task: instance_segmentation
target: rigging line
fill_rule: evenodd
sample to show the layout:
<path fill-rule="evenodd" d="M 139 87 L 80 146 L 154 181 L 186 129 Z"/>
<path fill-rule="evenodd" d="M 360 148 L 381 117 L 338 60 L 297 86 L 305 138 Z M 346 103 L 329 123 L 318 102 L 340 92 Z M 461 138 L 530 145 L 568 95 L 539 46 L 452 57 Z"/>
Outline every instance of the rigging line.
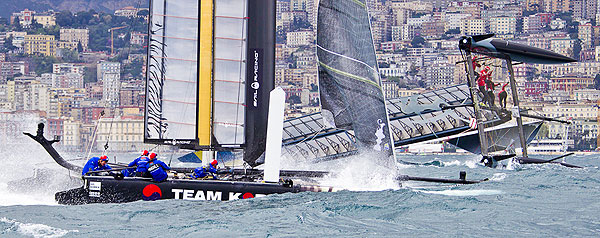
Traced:
<path fill-rule="evenodd" d="M 92 133 L 92 138 L 88 144 L 88 149 L 87 151 L 86 158 L 89 158 L 91 151 L 93 147 L 93 145 L 96 139 L 98 126 L 99 126 L 99 124 L 98 122 L 94 128 L 93 135 Z M 99 120 L 104 116 L 100 115 Z"/>
<path fill-rule="evenodd" d="M 107 139 L 106 143 L 104 146 L 104 153 L 106 153 L 106 152 L 109 147 L 109 142 L 111 138 L 113 122 L 114 122 L 114 118 L 116 115 L 116 107 L 113 107 L 113 111 Z M 135 16 L 130 19 L 130 23 L 129 25 L 131 28 L 132 32 L 135 31 L 135 28 L 137 20 Z M 128 41 L 127 58 L 131 54 L 131 50 L 132 46 L 131 41 Z M 141 0 L 138 0 L 137 4 L 136 5 L 136 9 L 139 9 L 141 5 Z M 121 73 L 123 72 L 119 72 L 120 77 L 118 78 L 121 78 Z M 112 42 L 115 39 L 111 39 Z"/>

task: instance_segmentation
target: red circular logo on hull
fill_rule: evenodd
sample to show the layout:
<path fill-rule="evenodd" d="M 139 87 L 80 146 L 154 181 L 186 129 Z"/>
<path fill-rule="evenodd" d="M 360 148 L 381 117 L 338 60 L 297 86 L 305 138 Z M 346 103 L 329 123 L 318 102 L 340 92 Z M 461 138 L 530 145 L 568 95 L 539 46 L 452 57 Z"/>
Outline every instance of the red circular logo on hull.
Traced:
<path fill-rule="evenodd" d="M 143 200 L 150 201 L 157 200 L 161 198 L 162 196 L 162 192 L 160 188 L 156 185 L 154 184 L 150 184 L 146 186 L 145 186 L 142 192 L 143 194 Z"/>
<path fill-rule="evenodd" d="M 254 195 L 251 193 L 244 193 L 242 197 L 242 199 L 254 198 Z"/>

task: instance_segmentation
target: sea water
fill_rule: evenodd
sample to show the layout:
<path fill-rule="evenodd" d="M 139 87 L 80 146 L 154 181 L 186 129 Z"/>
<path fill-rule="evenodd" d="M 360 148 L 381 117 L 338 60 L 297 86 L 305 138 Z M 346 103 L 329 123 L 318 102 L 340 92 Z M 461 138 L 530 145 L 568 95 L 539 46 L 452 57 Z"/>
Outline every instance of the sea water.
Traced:
<path fill-rule="evenodd" d="M 53 198 L 55 192 L 65 189 L 60 185 L 69 183 L 69 173 L 55 164 L 39 145 L 23 143 L 1 148 L 0 169 L 0 237 L 242 237 L 474 237 L 600 237 L 600 154 L 576 155 L 565 158 L 570 163 L 585 166 L 582 170 L 553 165 L 525 165 L 521 167 L 492 169 L 478 165 L 479 156 L 473 155 L 397 155 L 399 174 L 425 177 L 458 178 L 459 171 L 467 171 L 467 179 L 490 179 L 486 182 L 470 185 L 445 185 L 416 182 L 394 183 L 389 178 L 389 169 L 370 165 L 362 160 L 343 160 L 333 165 L 340 172 L 334 177 L 325 178 L 321 183 L 347 189 L 339 192 L 329 193 L 306 192 L 295 194 L 281 194 L 252 199 L 222 202 L 218 201 L 200 201 L 169 200 L 149 202 L 142 201 L 122 204 L 95 204 L 75 206 L 57 205 Z M 36 168 L 43 168 L 54 173 L 50 179 L 18 188 L 8 188 L 12 182 L 32 176 Z M 533 156 L 548 159 L 553 156 Z"/>

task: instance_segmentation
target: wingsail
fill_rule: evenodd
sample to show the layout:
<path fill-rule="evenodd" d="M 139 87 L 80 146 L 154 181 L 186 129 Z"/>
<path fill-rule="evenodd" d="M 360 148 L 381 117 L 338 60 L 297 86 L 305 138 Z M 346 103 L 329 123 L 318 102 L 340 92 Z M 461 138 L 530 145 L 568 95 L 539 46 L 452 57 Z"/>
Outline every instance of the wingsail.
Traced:
<path fill-rule="evenodd" d="M 256 160 L 264 153 L 268 108 L 268 93 L 274 88 L 275 28 L 275 0 L 250 1 L 246 0 L 182 0 L 176 1 L 152 0 L 150 13 L 146 100 L 145 133 L 145 143 L 173 145 L 188 149 L 217 151 L 226 150 L 244 150 L 244 160 L 252 166 L 256 165 Z"/>
<path fill-rule="evenodd" d="M 322 115 L 327 123 L 333 122 L 337 128 L 352 130 L 356 139 L 357 147 L 381 152 L 387 155 L 394 153 L 389 132 L 389 126 L 383 93 L 381 88 L 369 19 L 364 0 L 343 1 L 327 0 L 321 0 L 319 4 L 317 30 L 317 53 L 319 68 L 319 80 L 320 96 L 322 107 Z"/>

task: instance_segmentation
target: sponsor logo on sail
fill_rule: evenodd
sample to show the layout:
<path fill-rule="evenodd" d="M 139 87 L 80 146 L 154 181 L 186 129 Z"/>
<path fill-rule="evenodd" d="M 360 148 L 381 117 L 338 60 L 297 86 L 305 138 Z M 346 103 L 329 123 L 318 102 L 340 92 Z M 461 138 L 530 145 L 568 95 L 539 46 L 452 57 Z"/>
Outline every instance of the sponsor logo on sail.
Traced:
<path fill-rule="evenodd" d="M 257 82 L 253 82 L 251 85 L 252 88 L 254 89 L 258 89 L 259 87 L 259 83 Z"/>
<path fill-rule="evenodd" d="M 259 68 L 260 70 L 259 58 L 260 56 L 257 50 L 254 50 L 254 69 L 253 74 L 254 72 L 253 83 L 252 81 L 251 86 L 254 90 L 253 95 L 253 105 L 254 107 L 258 107 L 258 89 L 260 88 L 259 79 Z"/>
<path fill-rule="evenodd" d="M 262 102 L 262 96 L 261 87 L 264 87 L 262 80 L 263 75 L 262 71 L 264 67 L 262 63 L 262 49 L 258 48 L 253 48 L 248 51 L 246 78 L 246 104 L 249 109 L 258 109 Z"/>

